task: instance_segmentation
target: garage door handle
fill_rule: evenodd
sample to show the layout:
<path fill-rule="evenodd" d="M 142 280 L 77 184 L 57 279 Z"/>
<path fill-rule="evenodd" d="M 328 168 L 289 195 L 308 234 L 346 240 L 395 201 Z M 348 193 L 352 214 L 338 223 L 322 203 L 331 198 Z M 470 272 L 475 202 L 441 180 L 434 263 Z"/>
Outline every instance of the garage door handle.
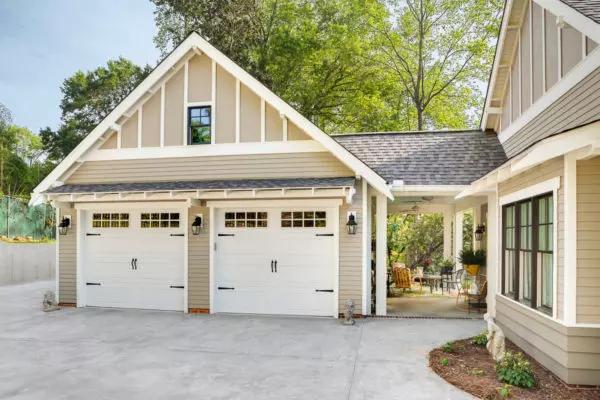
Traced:
<path fill-rule="evenodd" d="M 184 234 L 170 234 L 171 237 L 183 237 L 186 235 Z"/>
<path fill-rule="evenodd" d="M 235 288 L 231 287 L 218 287 L 218 290 L 235 290 Z"/>
<path fill-rule="evenodd" d="M 101 234 L 99 233 L 86 233 L 86 236 L 101 236 Z"/>
<path fill-rule="evenodd" d="M 179 289 L 184 289 L 184 286 L 181 286 L 171 285 L 170 288 Z"/>
<path fill-rule="evenodd" d="M 277 273 L 277 263 L 278 263 L 276 259 L 274 262 L 274 272 Z"/>
<path fill-rule="evenodd" d="M 316 292 L 323 292 L 332 293 L 335 291 L 332 289 L 316 289 Z"/>
<path fill-rule="evenodd" d="M 101 283 L 87 282 L 86 285 L 89 286 L 101 286 Z"/>
<path fill-rule="evenodd" d="M 221 237 L 232 237 L 236 235 L 234 234 L 223 234 L 219 233 L 218 236 Z"/>
<path fill-rule="evenodd" d="M 333 237 L 334 235 L 333 233 L 329 233 L 327 234 L 316 234 L 316 236 L 324 236 Z"/>
<path fill-rule="evenodd" d="M 271 264 L 271 271 L 273 274 L 274 270 L 274 262 L 272 259 Z"/>

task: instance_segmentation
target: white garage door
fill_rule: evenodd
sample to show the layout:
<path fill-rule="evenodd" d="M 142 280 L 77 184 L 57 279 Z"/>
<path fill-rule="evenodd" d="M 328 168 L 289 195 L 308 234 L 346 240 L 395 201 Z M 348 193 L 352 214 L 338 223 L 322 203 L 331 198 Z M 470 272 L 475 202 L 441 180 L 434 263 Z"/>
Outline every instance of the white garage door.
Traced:
<path fill-rule="evenodd" d="M 299 315 L 333 316 L 335 308 L 334 284 L 335 280 L 335 228 L 334 208 L 301 208 L 221 209 L 216 211 L 216 240 L 215 258 L 216 310 L 220 312 Z"/>
<path fill-rule="evenodd" d="M 85 229 L 82 261 L 84 265 L 84 276 L 86 283 L 86 305 L 91 306 L 169 310 L 183 310 L 184 306 L 184 236 L 185 228 L 181 219 L 183 215 L 181 210 L 143 210 L 89 211 L 85 213 L 84 223 Z"/>

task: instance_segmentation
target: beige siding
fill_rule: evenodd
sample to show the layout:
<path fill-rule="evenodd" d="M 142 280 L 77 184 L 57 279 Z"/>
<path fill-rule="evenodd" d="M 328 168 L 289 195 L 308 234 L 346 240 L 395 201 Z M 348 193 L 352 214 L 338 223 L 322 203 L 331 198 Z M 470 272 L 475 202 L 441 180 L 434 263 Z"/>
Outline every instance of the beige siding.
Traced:
<path fill-rule="evenodd" d="M 283 141 L 283 123 L 279 113 L 276 109 L 267 103 L 266 106 L 266 141 Z"/>
<path fill-rule="evenodd" d="M 511 116 L 513 122 L 520 116 L 520 102 L 519 79 L 519 71 L 518 66 L 519 65 L 515 64 L 512 69 L 511 74 L 511 89 L 510 93 L 511 97 L 511 110 L 512 114 Z"/>
<path fill-rule="evenodd" d="M 533 75 L 533 100 L 534 102 L 542 96 L 543 92 L 543 64 L 542 60 L 543 54 L 543 43 L 542 20 L 542 8 L 537 4 L 532 2 L 533 22 L 532 26 L 533 30 L 532 43 L 532 53 Z"/>
<path fill-rule="evenodd" d="M 241 142 L 261 142 L 261 99 L 245 85 L 241 85 L 241 96 L 240 100 L 241 104 L 240 138 Z"/>
<path fill-rule="evenodd" d="M 210 216 L 208 208 L 200 207 L 191 207 L 188 213 L 188 307 L 192 308 L 208 310 L 210 306 L 209 295 L 209 263 L 210 255 L 209 248 Z M 204 227 L 198 236 L 193 236 L 191 232 L 191 224 L 194 220 L 196 214 L 203 214 L 204 223 Z"/>
<path fill-rule="evenodd" d="M 75 209 L 70 209 L 62 208 L 60 211 L 60 218 L 70 214 L 72 227 L 68 229 L 67 235 L 62 235 L 58 238 L 59 266 L 59 276 L 57 277 L 59 284 L 59 303 L 65 303 L 76 304 L 76 280 L 77 268 L 76 264 L 77 242 L 77 237 L 76 233 L 77 227 L 77 213 Z"/>
<path fill-rule="evenodd" d="M 564 76 L 577 64 L 583 59 L 581 46 L 576 46 L 577 43 L 581 44 L 583 39 L 582 34 L 574 28 L 568 25 L 566 25 L 561 31 L 561 40 L 562 62 L 562 76 Z"/>
<path fill-rule="evenodd" d="M 545 13 L 545 21 L 546 43 L 545 47 L 546 57 L 546 90 L 550 89 L 558 80 L 558 31 L 556 25 L 556 18 L 553 14 L 546 10 Z"/>
<path fill-rule="evenodd" d="M 117 148 L 118 140 L 118 134 L 115 132 L 110 136 L 100 148 L 101 149 L 115 149 Z"/>
<path fill-rule="evenodd" d="M 561 324 L 513 302 L 500 295 L 496 295 L 496 320 L 508 338 L 567 383 L 574 384 L 597 385 L 600 380 L 600 328 L 581 328 L 567 327 Z"/>
<path fill-rule="evenodd" d="M 540 140 L 550 136 L 585 124 L 600 119 L 600 67 L 585 78 L 519 131 L 502 144 L 509 158 L 513 157 Z"/>
<path fill-rule="evenodd" d="M 557 253 L 558 265 L 557 264 L 558 277 L 557 281 L 558 287 L 558 295 L 555 301 L 555 307 L 557 307 L 557 314 L 560 319 L 563 319 L 564 279 L 564 214 L 563 175 L 564 167 L 563 158 L 559 157 L 542 164 L 530 170 L 520 174 L 500 184 L 498 189 L 498 193 L 500 197 L 551 179 L 557 177 L 561 177 L 561 185 L 558 191 L 558 199 L 554 199 L 557 205 L 558 223 L 557 225 L 558 235 L 557 239 L 558 243 Z"/>
<path fill-rule="evenodd" d="M 177 73 L 166 83 L 165 92 L 165 121 L 164 142 L 165 146 L 179 146 L 183 144 L 183 139 L 184 107 L 183 103 L 184 83 L 184 72 L 183 69 Z"/>
<path fill-rule="evenodd" d="M 508 82 L 503 100 L 502 104 L 503 104 L 501 119 L 501 130 L 503 130 L 510 125 L 511 121 L 510 98 L 510 82 Z"/>
<path fill-rule="evenodd" d="M 349 298 L 354 301 L 356 314 L 363 314 L 362 305 L 362 231 L 365 225 L 362 213 L 362 191 L 359 185 L 357 189 L 351 205 L 345 203 L 340 207 L 339 222 L 339 233 L 340 237 L 339 242 L 339 312 L 343 313 L 345 309 L 345 303 Z M 346 228 L 347 214 L 350 210 L 357 212 L 357 220 L 358 226 L 356 235 L 349 235 Z"/>
<path fill-rule="evenodd" d="M 236 79 L 230 74 L 222 68 L 217 66 L 216 110 L 215 143 L 235 143 L 236 117 Z"/>
<path fill-rule="evenodd" d="M 68 183 L 107 183 L 130 182 L 191 180 L 232 179 L 287 178 L 353 176 L 354 174 L 331 154 L 326 152 L 312 153 L 250 155 L 201 157 L 110 161 L 100 161 L 86 162 L 68 179 Z"/>
<path fill-rule="evenodd" d="M 579 161 L 577 167 L 577 323 L 600 323 L 600 156 L 589 160 Z"/>
<path fill-rule="evenodd" d="M 293 123 L 288 121 L 288 140 L 311 140 L 311 137 L 310 137 L 303 131 Z"/>
<path fill-rule="evenodd" d="M 160 146 L 160 118 L 161 96 L 161 91 L 159 90 L 144 104 L 142 114 L 142 147 L 156 147 Z"/>
<path fill-rule="evenodd" d="M 211 101 L 212 85 L 212 60 L 204 55 L 202 56 L 196 56 L 189 60 L 188 71 L 188 102 L 206 102 Z"/>
<path fill-rule="evenodd" d="M 521 30 L 520 51 L 520 68 L 522 76 L 521 77 L 521 113 L 528 109 L 531 104 L 531 84 L 530 63 L 531 65 L 530 56 L 530 16 L 529 14 L 530 10 L 529 7 L 523 22 L 523 26 Z"/>
<path fill-rule="evenodd" d="M 122 125 L 121 132 L 121 148 L 134 148 L 138 146 L 138 113 L 136 112 Z"/>

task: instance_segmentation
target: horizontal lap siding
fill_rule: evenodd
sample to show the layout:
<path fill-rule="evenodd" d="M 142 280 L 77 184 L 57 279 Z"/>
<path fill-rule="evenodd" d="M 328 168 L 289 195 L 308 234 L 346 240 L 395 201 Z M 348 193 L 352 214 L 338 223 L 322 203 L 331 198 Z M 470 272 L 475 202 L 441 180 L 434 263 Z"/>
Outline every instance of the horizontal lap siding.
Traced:
<path fill-rule="evenodd" d="M 209 309 L 210 305 L 209 294 L 209 268 L 210 252 L 209 243 L 210 221 L 209 217 L 210 209 L 202 207 L 190 207 L 188 214 L 188 308 Z M 196 214 L 203 214 L 204 223 L 204 227 L 198 236 L 192 235 L 191 229 L 191 225 L 195 218 Z"/>
<path fill-rule="evenodd" d="M 589 160 L 579 161 L 577 165 L 577 323 L 600 323 L 600 156 Z"/>
<path fill-rule="evenodd" d="M 60 218 L 66 215 L 70 215 L 72 227 L 68 229 L 67 235 L 60 235 L 58 242 L 59 260 L 59 275 L 57 278 L 59 281 L 59 303 L 76 303 L 76 280 L 77 270 L 76 266 L 77 262 L 77 214 L 75 209 L 68 209 L 62 208 L 60 211 Z"/>
<path fill-rule="evenodd" d="M 330 153 L 326 152 L 308 153 L 227 156 L 217 156 L 178 158 L 101 161 L 95 161 L 85 162 L 66 182 L 72 184 L 165 181 L 228 179 L 292 178 L 315 177 L 330 177 L 353 176 L 354 174 Z"/>
<path fill-rule="evenodd" d="M 349 299 L 354 300 L 355 310 L 355 314 L 363 314 L 362 304 L 362 232 L 365 223 L 362 218 L 362 191 L 359 184 L 351 205 L 345 203 L 340 207 L 339 222 L 339 236 L 340 234 L 339 246 L 339 312 L 343 313 L 345 309 L 345 302 Z M 355 235 L 348 234 L 346 226 L 347 220 L 347 213 L 354 210 L 357 214 L 357 219 L 358 227 Z"/>
<path fill-rule="evenodd" d="M 558 245 L 557 252 L 558 266 L 558 277 L 557 281 L 558 291 L 558 295 L 555 304 L 557 308 L 557 314 L 560 319 L 563 319 L 564 280 L 563 282 L 564 270 L 564 206 L 563 185 L 564 163 L 562 157 L 558 157 L 520 174 L 500 184 L 498 190 L 499 196 L 501 197 L 551 179 L 557 177 L 561 177 L 561 183 L 558 192 L 558 199 L 554 199 L 557 206 L 558 222 L 557 227 L 558 235 L 557 239 Z"/>
<path fill-rule="evenodd" d="M 596 120 L 600 118 L 600 67 L 571 89 L 524 127 L 503 143 L 504 148 L 509 158 L 513 157 L 540 140 L 566 130 L 571 129 Z"/>
<path fill-rule="evenodd" d="M 532 310 L 527 309 L 500 295 L 496 295 L 496 321 L 503 330 L 507 338 L 512 341 L 554 373 L 569 384 L 598 384 L 600 380 L 600 328 L 575 328 L 567 327 L 549 319 Z"/>

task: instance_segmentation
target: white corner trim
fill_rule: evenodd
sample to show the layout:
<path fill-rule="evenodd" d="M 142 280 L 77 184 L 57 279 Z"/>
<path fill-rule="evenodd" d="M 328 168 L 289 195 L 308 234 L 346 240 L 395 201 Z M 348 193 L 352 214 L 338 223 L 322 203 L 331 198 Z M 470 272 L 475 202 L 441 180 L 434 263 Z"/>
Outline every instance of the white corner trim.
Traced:
<path fill-rule="evenodd" d="M 235 142 L 240 144 L 241 140 L 241 84 L 239 79 L 236 79 L 235 94 Z"/>
<path fill-rule="evenodd" d="M 265 142 L 266 140 L 266 108 L 265 99 L 261 97 L 261 116 L 260 120 L 261 126 L 261 142 Z"/>
<path fill-rule="evenodd" d="M 209 211 L 209 274 L 209 312 L 212 314 L 216 312 L 215 307 L 215 269 L 214 265 L 215 255 L 215 227 L 216 223 L 215 218 L 215 208 L 210 208 Z"/>
<path fill-rule="evenodd" d="M 575 153 L 568 153 L 564 159 L 564 188 L 563 192 L 564 198 L 564 235 L 564 322 L 571 324 L 576 323 L 577 309 L 577 245 L 577 159 Z"/>
<path fill-rule="evenodd" d="M 499 203 L 501 206 L 540 195 L 545 193 L 552 192 L 560 188 L 560 177 L 556 177 L 537 184 L 517 191 L 504 196 L 500 197 Z"/>
<path fill-rule="evenodd" d="M 86 280 L 85 269 L 83 265 L 83 258 L 82 254 L 84 233 L 84 229 L 86 222 L 84 216 L 84 214 L 81 209 L 77 209 L 76 212 L 77 217 L 76 230 L 76 303 L 77 307 L 85 307 L 87 303 L 86 296 Z"/>
<path fill-rule="evenodd" d="M 212 58 L 211 69 L 211 98 L 213 106 L 211 108 L 211 145 L 216 143 L 216 110 L 217 101 L 216 94 L 217 89 L 216 85 L 217 85 L 216 81 L 217 75 L 217 66 L 216 61 Z"/>
<path fill-rule="evenodd" d="M 189 311 L 189 260 L 188 256 L 189 252 L 189 241 L 191 237 L 190 229 L 188 223 L 189 221 L 188 208 L 187 204 L 186 207 L 182 208 L 180 212 L 182 216 L 182 225 L 184 229 L 185 234 L 184 247 L 184 263 L 183 267 L 184 273 L 184 295 L 183 304 L 184 308 L 183 310 L 186 315 Z"/>
<path fill-rule="evenodd" d="M 165 131 L 165 117 L 166 97 L 165 86 L 164 82 L 161 86 L 161 93 L 160 116 L 160 147 L 164 147 Z"/>
<path fill-rule="evenodd" d="M 339 282 L 340 276 L 339 269 L 340 265 L 339 261 L 340 257 L 339 251 L 340 253 L 340 225 L 339 221 L 340 215 L 340 207 L 338 206 L 333 208 L 333 213 L 335 223 L 333 224 L 334 242 L 334 272 L 333 270 L 334 278 L 334 294 L 333 299 L 334 303 L 333 308 L 334 311 L 332 317 L 336 319 L 339 317 L 339 302 L 340 296 L 339 289 L 340 285 Z"/>
<path fill-rule="evenodd" d="M 314 140 L 303 140 L 299 141 L 278 142 L 231 143 L 209 145 L 183 146 L 147 147 L 140 148 L 107 149 L 94 151 L 84 157 L 83 161 L 99 161 L 122 160 L 176 158 L 191 157 L 214 156 L 241 155 L 250 155 L 284 153 L 301 153 L 324 152 L 328 151 L 320 143 Z"/>
<path fill-rule="evenodd" d="M 58 304 L 60 301 L 60 242 L 60 236 L 58 227 L 60 219 L 60 208 L 55 206 L 56 217 L 55 230 L 55 235 L 56 241 L 55 248 L 56 246 L 55 263 L 55 299 Z"/>
<path fill-rule="evenodd" d="M 565 75 L 518 118 L 508 126 L 506 130 L 502 131 L 499 135 L 499 139 L 502 144 L 524 127 L 565 94 L 600 66 L 600 48 L 597 48 L 589 55 L 574 67 Z"/>
<path fill-rule="evenodd" d="M 182 145 L 185 146 L 187 145 L 188 137 L 188 118 L 189 96 L 188 94 L 189 90 L 189 60 L 186 60 L 184 66 L 184 77 L 183 100 L 183 130 Z"/>

